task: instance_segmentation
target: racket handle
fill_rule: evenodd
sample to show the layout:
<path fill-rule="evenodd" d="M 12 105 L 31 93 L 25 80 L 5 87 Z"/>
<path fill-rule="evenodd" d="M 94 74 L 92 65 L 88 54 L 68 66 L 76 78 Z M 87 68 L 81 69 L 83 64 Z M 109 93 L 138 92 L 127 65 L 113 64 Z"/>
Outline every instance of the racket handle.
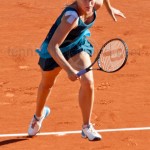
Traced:
<path fill-rule="evenodd" d="M 87 72 L 87 70 L 85 69 L 83 70 L 82 70 L 77 73 L 78 77 L 79 77 Z"/>

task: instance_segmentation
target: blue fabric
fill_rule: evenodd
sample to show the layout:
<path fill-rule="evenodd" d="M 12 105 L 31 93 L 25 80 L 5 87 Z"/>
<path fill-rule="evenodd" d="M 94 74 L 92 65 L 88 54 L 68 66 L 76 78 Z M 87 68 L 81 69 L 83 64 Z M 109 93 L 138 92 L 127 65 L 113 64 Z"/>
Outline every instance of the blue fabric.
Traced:
<path fill-rule="evenodd" d="M 89 49 L 91 51 L 90 54 L 91 56 L 93 52 L 93 47 L 90 43 L 86 38 L 88 36 L 90 36 L 90 31 L 88 30 L 93 24 L 95 20 L 96 16 L 96 12 L 94 12 L 95 17 L 92 23 L 88 24 L 89 25 L 85 24 L 79 17 L 78 27 L 72 30 L 68 35 L 60 47 L 60 51 L 61 49 L 62 53 L 64 53 L 68 51 L 77 50 L 77 51 L 82 49 L 82 50 L 86 51 L 86 49 Z M 59 25 L 61 21 L 61 19 L 65 12 L 69 10 L 73 10 L 77 12 L 78 13 L 74 8 L 68 7 L 67 7 L 58 18 L 50 30 L 47 36 L 43 42 L 40 48 L 41 49 L 36 49 L 36 51 L 40 56 L 42 58 L 51 58 L 51 56 L 48 51 L 48 45 L 55 31 Z M 72 42 L 68 43 L 67 42 L 68 40 Z"/>

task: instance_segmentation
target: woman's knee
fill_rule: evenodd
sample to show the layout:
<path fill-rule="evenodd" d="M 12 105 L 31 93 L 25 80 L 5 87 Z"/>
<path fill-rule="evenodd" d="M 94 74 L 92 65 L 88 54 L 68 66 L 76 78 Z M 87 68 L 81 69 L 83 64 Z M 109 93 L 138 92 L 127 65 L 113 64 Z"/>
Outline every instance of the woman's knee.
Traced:
<path fill-rule="evenodd" d="M 41 80 L 40 85 L 41 88 L 47 90 L 45 89 L 49 89 L 54 85 L 54 81 L 47 81 L 43 80 L 45 81 Z"/>
<path fill-rule="evenodd" d="M 94 90 L 94 80 L 91 76 L 91 78 L 84 76 L 86 77 L 81 78 L 81 85 L 82 87 L 87 89 Z"/>

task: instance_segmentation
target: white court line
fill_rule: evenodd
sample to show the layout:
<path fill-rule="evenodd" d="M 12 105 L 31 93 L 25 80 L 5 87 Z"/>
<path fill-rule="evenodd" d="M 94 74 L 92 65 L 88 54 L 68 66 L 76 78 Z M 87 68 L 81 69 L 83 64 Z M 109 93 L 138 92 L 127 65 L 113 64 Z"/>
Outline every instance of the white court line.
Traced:
<path fill-rule="evenodd" d="M 101 133 L 104 132 L 112 132 L 127 131 L 139 131 L 150 130 L 150 127 L 141 127 L 137 128 L 124 128 L 112 129 L 108 129 L 96 130 Z M 76 130 L 78 131 L 69 131 L 55 132 L 46 132 L 38 133 L 37 136 L 50 135 L 62 136 L 68 134 L 76 134 L 81 133 L 81 130 Z M 28 136 L 28 134 L 26 133 L 20 133 L 18 134 L 0 134 L 0 137 L 19 137 Z"/>

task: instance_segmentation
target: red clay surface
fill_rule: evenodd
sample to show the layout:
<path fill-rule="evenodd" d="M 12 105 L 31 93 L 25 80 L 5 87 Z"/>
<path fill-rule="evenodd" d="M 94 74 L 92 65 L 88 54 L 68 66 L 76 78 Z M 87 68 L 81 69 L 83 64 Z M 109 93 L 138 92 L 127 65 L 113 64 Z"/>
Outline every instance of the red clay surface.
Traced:
<path fill-rule="evenodd" d="M 109 74 L 101 72 L 94 72 L 95 84 L 95 98 L 94 109 L 92 118 L 92 122 L 96 124 L 95 129 L 123 128 L 138 127 L 150 127 L 150 48 L 149 44 L 150 40 L 150 16 L 149 12 L 150 8 L 150 0 L 124 0 L 120 1 L 116 0 L 112 0 L 112 5 L 125 13 L 127 19 L 123 19 L 119 17 L 117 23 L 110 17 L 104 6 L 98 11 L 96 23 L 91 30 L 92 36 L 91 40 L 96 49 L 94 57 L 98 49 L 103 43 L 112 38 L 119 37 L 125 40 L 129 47 L 129 58 L 126 66 L 120 71 L 113 74 Z M 34 52 L 35 48 L 39 47 L 57 16 L 59 15 L 67 0 L 53 1 L 46 0 L 42 1 L 30 0 L 8 0 L 6 1 L 1 1 L 0 8 L 0 50 L 1 48 L 0 58 L 0 134 L 15 133 L 23 133 L 27 132 L 28 125 L 35 109 L 37 89 L 41 78 L 39 66 L 37 65 L 38 55 Z M 150 131 L 130 131 L 126 132 L 110 132 L 102 133 L 103 140 L 99 142 L 89 142 L 88 140 L 82 139 L 80 134 L 75 134 L 63 136 L 38 136 L 34 138 L 18 137 L 8 137 L 4 138 L 0 137 L 0 149 L 7 150 L 36 150 L 48 149 L 59 150 L 121 150 L 148 150 L 150 146 Z M 82 121 L 77 99 L 79 86 L 79 81 L 72 83 L 67 77 L 66 73 L 62 71 L 46 104 L 50 107 L 52 112 L 48 119 L 44 123 L 41 132 L 47 132 L 80 130 Z"/>

